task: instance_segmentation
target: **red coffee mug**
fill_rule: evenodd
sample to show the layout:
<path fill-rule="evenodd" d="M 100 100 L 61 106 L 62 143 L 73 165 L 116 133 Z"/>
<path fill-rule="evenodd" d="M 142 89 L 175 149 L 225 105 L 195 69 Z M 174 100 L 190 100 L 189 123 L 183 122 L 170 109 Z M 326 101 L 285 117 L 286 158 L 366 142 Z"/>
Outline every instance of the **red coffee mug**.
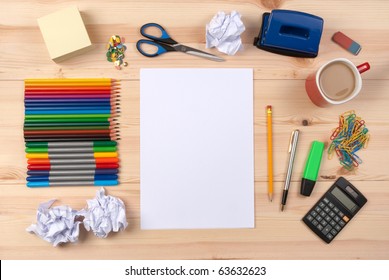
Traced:
<path fill-rule="evenodd" d="M 330 61 L 323 65 L 314 73 L 313 73 L 307 77 L 305 85 L 306 91 L 309 97 L 314 104 L 320 107 L 326 107 L 330 105 L 337 105 L 342 104 L 351 100 L 356 97 L 359 93 L 362 87 L 362 81 L 361 74 L 366 71 L 370 69 L 370 65 L 366 62 L 358 66 L 356 66 L 350 61 L 344 58 L 339 58 Z M 352 72 L 354 76 L 355 84 L 354 88 L 351 93 L 347 95 L 344 99 L 339 100 L 335 100 L 328 97 L 324 92 L 320 84 L 320 78 L 322 73 L 325 68 L 334 63 L 341 63 L 348 67 Z"/>

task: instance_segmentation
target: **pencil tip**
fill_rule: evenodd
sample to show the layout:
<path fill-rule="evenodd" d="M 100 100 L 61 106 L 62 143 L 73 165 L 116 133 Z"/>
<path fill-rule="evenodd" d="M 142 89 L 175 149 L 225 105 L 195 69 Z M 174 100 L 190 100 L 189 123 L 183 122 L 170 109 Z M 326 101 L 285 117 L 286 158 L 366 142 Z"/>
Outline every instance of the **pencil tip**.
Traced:
<path fill-rule="evenodd" d="M 282 213 L 284 209 L 284 205 L 282 204 L 281 204 L 281 209 Z"/>

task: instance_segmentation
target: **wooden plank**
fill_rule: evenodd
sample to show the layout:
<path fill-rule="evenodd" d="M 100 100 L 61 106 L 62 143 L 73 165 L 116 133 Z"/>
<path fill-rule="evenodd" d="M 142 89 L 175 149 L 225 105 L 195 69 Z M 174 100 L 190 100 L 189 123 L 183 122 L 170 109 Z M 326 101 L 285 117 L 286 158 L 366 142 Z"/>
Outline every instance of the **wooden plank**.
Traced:
<path fill-rule="evenodd" d="M 293 180 L 298 180 L 301 176 L 310 144 L 314 140 L 324 141 L 328 146 L 330 135 L 338 123 L 338 116 L 344 112 L 353 109 L 365 120 L 368 128 L 371 132 L 371 140 L 367 149 L 358 152 L 363 161 L 361 166 L 357 171 L 347 172 L 341 167 L 335 158 L 330 160 L 324 154 L 321 172 L 322 178 L 330 178 L 341 175 L 348 175 L 359 180 L 389 180 L 385 163 L 388 153 L 386 146 L 389 135 L 388 125 L 385 118 L 387 109 L 386 103 L 381 101 L 386 97 L 386 90 L 389 86 L 389 80 L 365 80 L 363 91 L 355 100 L 344 105 L 327 108 L 320 108 L 310 103 L 304 89 L 304 80 L 286 80 L 275 82 L 271 80 L 256 80 L 254 84 L 255 98 L 254 118 L 255 138 L 255 180 L 263 182 L 267 182 L 266 159 L 266 133 L 265 108 L 267 104 L 273 105 L 274 137 L 274 173 L 276 181 L 283 181 L 286 165 L 288 144 L 290 133 L 293 129 L 300 129 L 302 133 L 298 147 L 298 152 Z M 6 128 L 0 141 L 1 146 L 10 148 L 3 151 L 0 161 L 7 168 L 0 168 L 0 184 L 8 184 L 10 180 L 17 179 L 20 184 L 25 178 L 26 161 L 24 152 L 23 133 L 23 82 L 1 82 L 0 91 L 10 93 L 6 95 L 0 95 L 0 103 L 5 108 L 1 111 L 8 117 L 0 119 L 0 125 Z M 121 140 L 120 153 L 123 167 L 122 180 L 139 180 L 139 81 L 122 81 L 122 89 L 120 127 Z M 307 126 L 302 125 L 304 120 L 308 122 Z M 17 174 L 16 179 L 8 174 Z M 368 108 L 364 105 L 369 102 Z"/>
<path fill-rule="evenodd" d="M 319 56 L 315 59 L 295 58 L 277 55 L 260 50 L 249 44 L 244 45 L 245 50 L 234 56 L 227 56 L 214 49 L 206 50 L 203 43 L 186 43 L 190 46 L 224 57 L 227 62 L 215 62 L 179 53 L 171 53 L 152 59 L 141 56 L 132 43 L 128 44 L 125 61 L 129 63 L 128 67 L 118 71 L 114 68 L 113 63 L 106 61 L 105 50 L 106 44 L 94 44 L 94 49 L 83 55 L 69 59 L 60 64 L 50 61 L 46 47 L 42 44 L 27 44 L 13 43 L 10 47 L 9 43 L 0 43 L 1 52 L 0 59 L 5 62 L 0 65 L 0 80 L 21 80 L 25 78 L 44 77 L 113 77 L 125 80 L 139 80 L 139 68 L 181 68 L 222 67 L 226 68 L 247 67 L 254 68 L 254 79 L 304 79 L 327 61 L 340 57 L 348 58 L 357 65 L 367 61 L 371 64 L 372 69 L 362 75 L 364 79 L 389 79 L 389 58 L 387 54 L 387 46 L 389 42 L 389 32 L 371 32 L 367 35 L 365 40 L 359 40 L 363 47 L 361 54 L 356 57 L 331 42 L 330 38 L 336 30 L 325 31 L 322 40 L 326 43 L 320 47 Z M 370 38 L 376 38 L 381 36 L 385 38 L 382 44 L 369 43 Z M 348 35 L 355 38 L 354 33 L 345 31 Z M 113 34 L 107 34 L 107 40 Z M 126 34 L 121 34 L 127 38 Z"/>
<path fill-rule="evenodd" d="M 364 75 L 365 79 L 389 79 L 387 48 L 389 37 L 389 31 L 384 27 L 389 25 L 389 19 L 385 12 L 389 7 L 389 2 L 376 0 L 367 5 L 362 1 L 311 1 L 307 4 L 294 1 L 251 1 L 251 3 L 223 3 L 217 2 L 197 3 L 190 1 L 183 3 L 156 1 L 147 2 L 141 1 L 130 1 L 100 2 L 98 8 L 94 1 L 80 3 L 80 10 L 84 12 L 84 19 L 95 49 L 85 55 L 73 58 L 60 64 L 56 64 L 50 60 L 36 21 L 38 17 L 64 7 L 66 3 L 42 5 L 39 10 L 35 8 L 37 4 L 33 2 L 18 1 L 7 4 L 7 11 L 0 20 L 0 28 L 2 35 L 0 39 L 0 47 L 2 51 L 0 55 L 0 79 L 22 79 L 26 77 L 65 77 L 94 76 L 96 68 L 98 76 L 113 75 L 122 79 L 139 79 L 139 69 L 145 67 L 255 67 L 255 79 L 303 79 L 325 62 L 336 57 L 347 57 L 357 64 L 369 61 L 373 69 Z M 217 63 L 179 54 L 170 54 L 154 59 L 143 58 L 136 50 L 134 43 L 140 38 L 139 27 L 146 22 L 153 21 L 162 23 L 178 41 L 200 49 L 205 49 L 205 26 L 219 9 L 229 11 L 235 9 L 241 12 L 247 29 L 242 37 L 245 44 L 245 51 L 231 57 L 226 56 L 227 62 Z M 302 59 L 279 56 L 256 49 L 252 44 L 254 37 L 258 35 L 260 23 L 261 13 L 268 11 L 269 7 L 274 7 L 303 10 L 321 16 L 326 20 L 318 59 Z M 113 32 L 126 38 L 128 47 L 126 54 L 129 67 L 119 72 L 105 60 L 105 46 Z M 331 42 L 331 35 L 341 28 L 342 31 L 359 42 L 364 47 L 359 56 L 355 57 Z M 342 13 L 342 18 L 333 12 L 334 8 Z M 358 12 L 363 13 L 356 24 L 356 16 Z M 112 7 L 121 7 L 114 10 L 114 16 L 109 12 Z M 176 19 L 185 14 L 185 21 Z M 218 50 L 208 50 L 216 55 Z M 341 20 L 349 17 L 354 20 Z M 173 16 L 166 16 L 171 12 Z M 129 17 L 129 21 L 122 20 Z"/>
<path fill-rule="evenodd" d="M 75 255 L 79 259 L 101 259 L 103 254 L 105 259 L 253 259 L 387 259 L 389 255 L 388 249 L 389 217 L 388 193 L 385 189 L 388 182 L 380 181 L 352 181 L 366 195 L 369 201 L 359 214 L 350 223 L 331 245 L 327 245 L 316 237 L 300 220 L 320 196 L 330 187 L 331 182 L 321 182 L 310 198 L 302 197 L 298 194 L 297 182 L 292 184 L 286 212 L 279 212 L 280 196 L 276 195 L 273 203 L 268 202 L 264 188 L 256 184 L 256 229 L 206 230 L 185 230 L 141 231 L 139 227 L 139 193 L 132 184 L 124 183 L 118 188 L 106 188 L 108 194 L 121 197 L 126 205 L 128 218 L 130 224 L 126 231 L 112 234 L 106 239 L 100 239 L 82 229 L 78 244 L 68 245 L 55 250 L 49 244 L 32 234 L 25 233 L 25 228 L 36 220 L 34 214 L 39 203 L 59 196 L 58 205 L 68 205 L 78 210 L 85 206 L 85 199 L 93 198 L 96 188 L 58 189 L 29 190 L 22 186 L 2 186 L 0 199 L 1 213 L 0 221 L 2 228 L 0 247 L 0 258 L 5 259 L 73 259 Z M 282 189 L 282 183 L 276 182 L 275 187 L 276 191 Z M 5 198 L 6 192 L 11 194 Z"/>

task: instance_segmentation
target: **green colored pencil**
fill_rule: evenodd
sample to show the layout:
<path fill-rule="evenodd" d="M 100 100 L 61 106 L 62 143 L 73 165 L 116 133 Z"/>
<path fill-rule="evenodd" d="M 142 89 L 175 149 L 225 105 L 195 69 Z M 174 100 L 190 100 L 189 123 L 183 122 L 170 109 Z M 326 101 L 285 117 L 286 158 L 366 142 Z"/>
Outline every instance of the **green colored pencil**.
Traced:
<path fill-rule="evenodd" d="M 33 118 L 29 119 L 25 119 L 25 124 L 40 123 L 54 123 L 59 122 L 64 123 L 77 122 L 109 122 L 111 118 L 109 117 L 92 117 L 94 118 L 86 117 L 80 117 L 78 118 L 70 118 L 72 119 L 66 118 L 56 118 L 50 119 L 52 118 L 36 119 Z"/>
<path fill-rule="evenodd" d="M 26 123 L 24 124 L 24 128 L 45 127 L 54 127 L 58 126 L 65 127 L 74 127 L 93 126 L 105 126 L 118 125 L 118 123 L 116 122 L 110 122 L 106 121 L 104 122 L 55 122 L 51 122 Z"/>
<path fill-rule="evenodd" d="M 113 128 L 114 127 L 108 126 L 63 126 L 59 125 L 57 126 L 52 126 L 46 127 L 48 126 L 27 127 L 24 127 L 24 130 L 27 131 L 31 131 L 50 130 L 105 130 Z"/>

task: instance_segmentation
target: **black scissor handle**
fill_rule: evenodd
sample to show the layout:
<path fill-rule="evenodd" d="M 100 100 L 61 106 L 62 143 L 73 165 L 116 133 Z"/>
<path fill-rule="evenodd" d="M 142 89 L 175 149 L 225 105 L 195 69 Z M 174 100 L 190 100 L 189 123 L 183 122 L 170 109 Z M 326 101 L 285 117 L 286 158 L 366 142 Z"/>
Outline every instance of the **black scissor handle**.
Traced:
<path fill-rule="evenodd" d="M 175 44 L 177 44 L 177 42 L 171 38 L 165 29 L 160 25 L 156 23 L 146 23 L 148 24 L 144 24 L 140 29 L 140 33 L 145 37 L 149 39 L 153 40 L 157 42 L 161 42 L 172 45 Z M 146 29 L 151 27 L 152 28 L 156 28 L 161 31 L 161 36 L 157 37 L 149 34 L 147 33 Z"/>

